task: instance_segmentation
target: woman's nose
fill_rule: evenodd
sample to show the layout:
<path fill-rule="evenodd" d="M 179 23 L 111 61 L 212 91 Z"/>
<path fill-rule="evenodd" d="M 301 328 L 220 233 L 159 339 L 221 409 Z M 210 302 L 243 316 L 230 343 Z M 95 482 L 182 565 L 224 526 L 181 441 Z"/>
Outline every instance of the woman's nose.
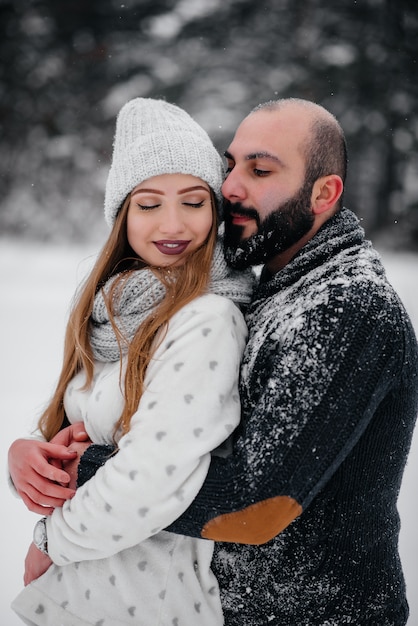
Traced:
<path fill-rule="evenodd" d="M 176 235 L 183 232 L 185 228 L 184 217 L 179 209 L 175 207 L 170 207 L 164 214 L 163 218 L 160 225 L 160 231 L 165 234 L 169 235 Z"/>

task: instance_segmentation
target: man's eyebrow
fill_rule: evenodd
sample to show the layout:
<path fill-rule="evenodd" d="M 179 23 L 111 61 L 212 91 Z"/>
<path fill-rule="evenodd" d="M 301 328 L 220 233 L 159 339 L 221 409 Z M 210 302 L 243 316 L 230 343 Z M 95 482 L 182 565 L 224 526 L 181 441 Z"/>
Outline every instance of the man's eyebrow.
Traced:
<path fill-rule="evenodd" d="M 281 160 L 276 156 L 270 153 L 266 152 L 257 152 L 255 153 L 251 153 L 246 156 L 246 160 L 265 159 L 271 160 L 276 162 L 281 164 Z"/>
<path fill-rule="evenodd" d="M 257 152 L 248 154 L 245 158 L 247 161 L 259 159 L 266 159 L 271 160 L 282 165 L 282 161 L 276 156 L 267 152 L 263 151 L 261 152 Z M 234 157 L 232 155 L 229 151 L 225 151 L 224 156 L 228 159 L 235 161 Z"/>

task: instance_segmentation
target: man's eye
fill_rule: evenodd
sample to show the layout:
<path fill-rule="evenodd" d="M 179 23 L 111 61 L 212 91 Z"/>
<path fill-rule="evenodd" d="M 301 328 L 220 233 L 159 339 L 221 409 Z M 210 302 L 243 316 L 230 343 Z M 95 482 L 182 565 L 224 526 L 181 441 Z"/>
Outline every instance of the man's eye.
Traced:
<path fill-rule="evenodd" d="M 265 176 L 266 176 L 271 172 L 267 170 L 263 170 L 256 168 L 254 170 L 255 175 L 260 177 Z"/>

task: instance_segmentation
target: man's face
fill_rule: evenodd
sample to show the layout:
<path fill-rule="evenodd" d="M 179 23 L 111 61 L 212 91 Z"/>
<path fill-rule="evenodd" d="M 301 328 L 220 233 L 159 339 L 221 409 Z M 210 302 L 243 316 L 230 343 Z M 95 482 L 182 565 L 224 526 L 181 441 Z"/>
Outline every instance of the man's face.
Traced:
<path fill-rule="evenodd" d="M 248 267 L 267 263 L 295 244 L 313 227 L 314 217 L 310 204 L 312 187 L 307 181 L 292 198 L 281 203 L 262 220 L 255 208 L 245 208 L 239 203 L 232 203 L 225 199 L 224 205 L 225 225 L 224 248 L 225 257 L 228 264 L 235 269 L 244 269 Z M 256 232 L 247 237 L 243 234 L 244 229 L 240 222 L 249 218 L 254 220 L 258 226 Z"/>
<path fill-rule="evenodd" d="M 233 141 L 225 154 L 228 161 L 228 174 L 222 189 L 225 200 L 225 251 L 227 262 L 238 269 L 263 263 L 267 263 L 299 241 L 312 227 L 314 219 L 311 209 L 312 184 L 305 182 L 305 161 L 300 147 L 308 131 L 308 122 L 290 109 L 277 111 L 262 110 L 248 116 L 239 127 Z"/>

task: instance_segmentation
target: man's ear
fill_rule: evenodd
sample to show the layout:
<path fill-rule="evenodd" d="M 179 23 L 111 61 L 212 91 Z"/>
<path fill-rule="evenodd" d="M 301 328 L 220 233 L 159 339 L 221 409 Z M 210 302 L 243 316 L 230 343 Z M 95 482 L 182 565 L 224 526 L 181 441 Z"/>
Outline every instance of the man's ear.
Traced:
<path fill-rule="evenodd" d="M 340 198 L 343 191 L 343 182 L 340 176 L 336 175 L 330 175 L 319 178 L 314 184 L 312 190 L 311 203 L 313 213 L 319 215 L 334 207 Z"/>

